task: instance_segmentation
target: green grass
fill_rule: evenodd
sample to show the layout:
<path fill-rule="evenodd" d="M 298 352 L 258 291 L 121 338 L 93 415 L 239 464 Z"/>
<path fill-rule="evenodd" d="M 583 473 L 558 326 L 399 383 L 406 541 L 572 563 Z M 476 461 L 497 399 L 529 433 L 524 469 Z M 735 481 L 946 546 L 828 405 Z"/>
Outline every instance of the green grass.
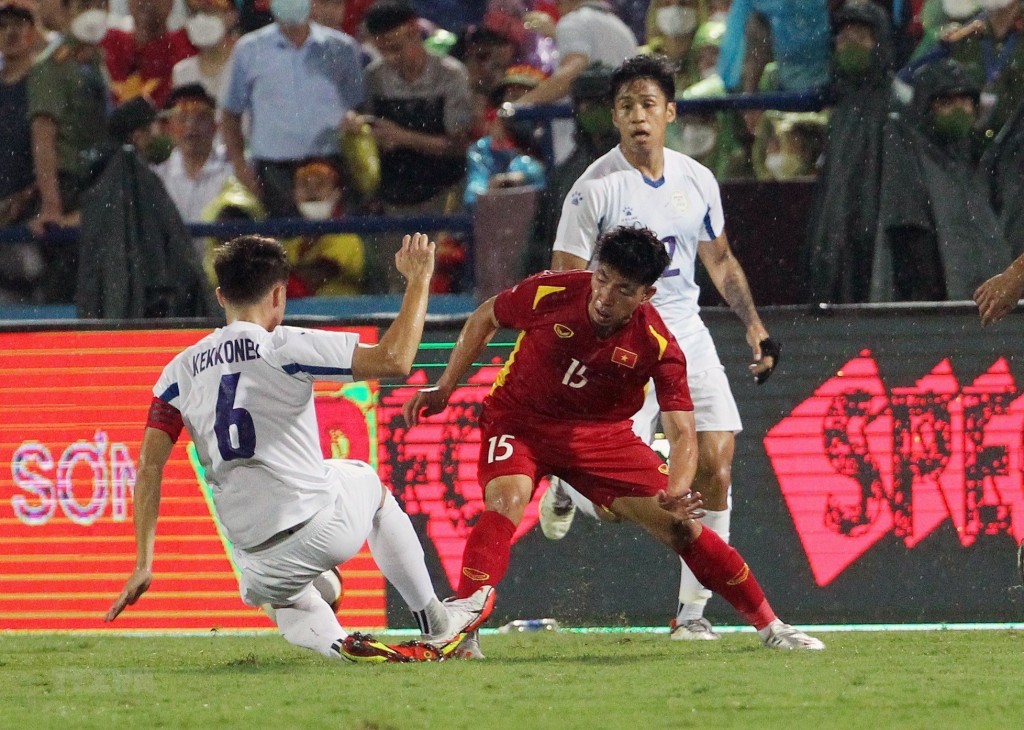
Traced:
<path fill-rule="evenodd" d="M 1020 691 L 1024 632 L 1002 630 L 820 634 L 829 646 L 825 653 L 783 653 L 762 649 L 752 634 L 731 634 L 714 643 L 670 642 L 665 635 L 549 633 L 483 636 L 487 661 L 375 666 L 336 664 L 293 647 L 277 636 L 148 637 L 0 634 L 0 727 L 21 730 L 36 728 L 381 728 L 787 728 L 835 729 L 1024 728 L 1024 698 Z"/>

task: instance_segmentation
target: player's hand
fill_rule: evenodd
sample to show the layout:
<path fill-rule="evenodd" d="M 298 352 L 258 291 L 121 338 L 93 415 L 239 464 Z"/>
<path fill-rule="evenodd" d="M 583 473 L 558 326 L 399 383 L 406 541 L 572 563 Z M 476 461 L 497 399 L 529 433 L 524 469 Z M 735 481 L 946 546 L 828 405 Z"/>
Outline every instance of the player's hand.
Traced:
<path fill-rule="evenodd" d="M 107 612 L 104 618 L 104 622 L 112 622 L 127 606 L 132 605 L 148 590 L 152 582 L 153 576 L 151 570 L 136 568 L 129 578 L 120 595 Z"/>
<path fill-rule="evenodd" d="M 660 507 L 680 520 L 685 521 L 702 518 L 706 513 L 704 509 L 702 497 L 699 492 L 690 492 L 680 495 L 671 495 L 663 490 L 656 495 Z"/>
<path fill-rule="evenodd" d="M 407 235 L 403 237 L 402 246 L 394 257 L 397 270 L 410 281 L 417 280 L 430 281 L 434 268 L 436 243 L 430 241 L 426 234 L 416 233 L 411 236 Z"/>
<path fill-rule="evenodd" d="M 413 427 L 422 419 L 436 415 L 441 412 L 447 407 L 450 394 L 435 386 L 433 387 L 420 389 L 413 398 L 405 403 L 403 407 L 403 415 L 408 426 Z"/>
<path fill-rule="evenodd" d="M 1024 277 L 1018 275 L 1013 267 L 989 279 L 979 286 L 972 297 L 978 306 L 982 326 L 986 326 L 1000 320 L 1013 310 L 1024 292 Z"/>
<path fill-rule="evenodd" d="M 778 363 L 780 349 L 777 343 L 771 339 L 763 326 L 758 323 L 749 327 L 746 334 L 746 339 L 752 350 L 753 361 L 748 368 L 757 384 L 761 384 L 767 380 L 774 370 Z"/>

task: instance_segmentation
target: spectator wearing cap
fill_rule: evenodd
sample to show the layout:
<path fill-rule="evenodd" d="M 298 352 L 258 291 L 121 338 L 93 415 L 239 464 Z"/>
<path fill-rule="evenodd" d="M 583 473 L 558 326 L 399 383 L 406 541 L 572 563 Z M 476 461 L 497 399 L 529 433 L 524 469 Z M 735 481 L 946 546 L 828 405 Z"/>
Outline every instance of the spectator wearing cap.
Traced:
<path fill-rule="evenodd" d="M 296 237 L 282 242 L 293 270 L 288 285 L 288 297 L 327 296 L 352 296 L 362 293 L 360 284 L 364 273 L 364 246 L 359 236 L 345 233 L 329 233 L 320 235 L 311 234 Z M 328 160 L 314 158 L 296 169 L 294 188 L 295 202 L 303 217 L 309 220 L 330 220 L 344 217 L 343 184 L 338 168 Z"/>
<path fill-rule="evenodd" d="M 467 154 L 467 182 L 463 200 L 467 207 L 475 206 L 478 196 L 490 189 L 528 186 L 540 189 L 544 187 L 544 169 L 536 152 L 537 129 L 534 120 L 501 119 L 496 112 L 504 103 L 513 103 L 545 78 L 545 73 L 528 65 L 512 66 L 491 94 L 490 132 L 471 146 Z"/>
<path fill-rule="evenodd" d="M 210 96 L 217 100 L 222 97 L 226 86 L 228 63 L 232 49 L 238 38 L 239 14 L 233 0 L 188 0 L 187 5 L 188 14 L 185 25 L 185 31 L 191 44 L 198 49 L 198 54 L 179 61 L 172 70 L 172 87 L 176 88 L 197 83 L 202 85 Z"/>
<path fill-rule="evenodd" d="M 186 223 L 196 223 L 203 221 L 203 212 L 220 193 L 232 174 L 231 166 L 223 152 L 215 143 L 217 134 L 216 103 L 202 85 L 192 84 L 176 88 L 172 92 L 167 105 L 170 133 L 175 145 L 169 158 L 154 168 Z M 201 257 L 205 251 L 205 242 L 196 242 L 197 252 Z"/>
<path fill-rule="evenodd" d="M 196 54 L 197 50 L 191 43 L 185 30 L 168 31 L 167 24 L 174 0 L 129 0 L 128 8 L 134 22 L 134 30 L 130 32 L 114 28 L 108 31 L 102 42 L 108 69 L 113 80 L 116 96 L 123 102 L 135 96 L 147 96 L 159 107 L 163 107 L 172 86 L 172 70 L 178 62 Z"/>
<path fill-rule="evenodd" d="M 1013 257 L 984 185 L 979 184 L 977 160 L 980 85 L 967 69 L 952 59 L 944 59 L 920 69 L 913 78 L 913 100 L 910 108 L 893 110 L 885 120 L 877 237 L 871 284 L 872 301 L 934 301 L 971 299 L 978 286 L 1007 267 Z"/>
<path fill-rule="evenodd" d="M 60 44 L 47 50 L 33 67 L 28 78 L 28 115 L 31 125 L 35 178 L 40 197 L 40 211 L 28 224 L 36 235 L 43 236 L 48 227 L 77 224 L 77 213 L 90 169 L 107 138 L 107 118 L 110 101 L 109 85 L 100 43 L 107 31 L 107 0 L 67 0 L 68 33 Z M 47 268 L 45 299 L 49 302 L 69 302 L 75 289 L 77 258 L 75 247 L 56 243 L 43 243 L 42 250 Z"/>
<path fill-rule="evenodd" d="M 364 101 L 364 84 L 359 43 L 346 34 L 310 22 L 310 0 L 273 0 L 271 7 L 276 22 L 240 39 L 232 53 L 231 70 L 223 106 L 222 130 L 228 154 L 237 177 L 254 191 L 260 191 L 270 216 L 297 215 L 292 192 L 294 171 L 302 161 L 316 156 L 339 160 L 339 130 L 345 115 Z M 255 170 L 246 162 L 242 115 L 248 113 L 252 131 L 248 143 Z"/>
<path fill-rule="evenodd" d="M 35 57 L 42 49 L 43 43 L 34 2 L 30 0 L 0 0 L 0 126 L 0 226 L 20 221 L 26 214 L 35 191 L 32 167 L 31 131 L 28 116 L 28 75 Z"/>

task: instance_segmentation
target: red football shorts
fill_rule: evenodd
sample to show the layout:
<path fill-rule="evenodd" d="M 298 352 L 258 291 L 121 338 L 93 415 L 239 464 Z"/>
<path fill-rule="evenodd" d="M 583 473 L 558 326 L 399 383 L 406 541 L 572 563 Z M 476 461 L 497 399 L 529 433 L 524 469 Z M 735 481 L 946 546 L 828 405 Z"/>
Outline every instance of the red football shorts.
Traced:
<path fill-rule="evenodd" d="M 546 418 L 535 415 L 518 415 L 485 407 L 480 420 L 481 434 L 481 450 L 478 466 L 478 478 L 483 488 L 496 477 L 522 474 L 530 477 L 535 484 L 549 473 L 560 477 L 597 505 L 608 508 L 617 497 L 650 497 L 667 488 L 667 467 L 659 455 L 633 433 L 631 421 L 613 422 L 569 421 Z"/>

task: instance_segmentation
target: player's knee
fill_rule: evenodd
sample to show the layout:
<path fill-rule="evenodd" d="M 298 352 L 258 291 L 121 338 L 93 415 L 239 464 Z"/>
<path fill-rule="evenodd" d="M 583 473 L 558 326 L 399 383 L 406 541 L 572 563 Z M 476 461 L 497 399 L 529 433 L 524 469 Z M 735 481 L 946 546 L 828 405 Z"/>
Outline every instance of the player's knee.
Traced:
<path fill-rule="evenodd" d="M 712 504 L 726 500 L 732 480 L 731 473 L 731 464 L 726 462 L 709 465 L 703 468 L 699 468 L 694 480 L 694 490 L 701 492 L 707 506 L 713 509 L 720 509 L 725 507 L 717 507 Z"/>
<path fill-rule="evenodd" d="M 521 489 L 518 485 L 498 484 L 493 483 L 487 486 L 485 502 L 486 508 L 503 515 L 518 525 L 532 496 L 532 491 Z"/>
<path fill-rule="evenodd" d="M 691 521 L 682 522 L 684 521 L 674 520 L 669 528 L 669 534 L 671 547 L 679 554 L 694 542 L 696 536 L 695 524 Z"/>

